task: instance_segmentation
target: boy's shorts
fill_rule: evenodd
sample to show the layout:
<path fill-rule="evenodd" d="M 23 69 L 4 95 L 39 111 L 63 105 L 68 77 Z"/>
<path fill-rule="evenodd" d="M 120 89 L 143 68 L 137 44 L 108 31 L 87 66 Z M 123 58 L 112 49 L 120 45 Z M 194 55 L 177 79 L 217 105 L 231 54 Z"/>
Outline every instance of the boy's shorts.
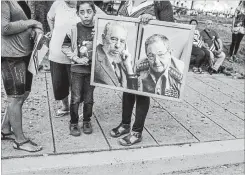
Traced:
<path fill-rule="evenodd" d="M 9 96 L 16 97 L 24 95 L 26 91 L 31 91 L 31 90 L 33 75 L 28 71 L 28 67 L 31 55 L 27 55 L 29 56 L 19 57 L 1 57 L 1 65 L 2 77 L 5 90 L 7 95 Z"/>

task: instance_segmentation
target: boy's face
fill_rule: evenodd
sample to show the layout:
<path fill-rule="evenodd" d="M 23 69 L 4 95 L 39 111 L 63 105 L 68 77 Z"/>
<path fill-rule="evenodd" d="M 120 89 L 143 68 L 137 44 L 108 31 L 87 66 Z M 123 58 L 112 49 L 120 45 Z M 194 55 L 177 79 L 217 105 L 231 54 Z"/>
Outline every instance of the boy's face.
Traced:
<path fill-rule="evenodd" d="M 88 25 L 92 24 L 93 23 L 93 19 L 94 15 L 95 15 L 93 10 L 89 4 L 85 3 L 86 4 L 81 4 L 79 8 L 78 15 L 83 23 L 83 24 Z"/>

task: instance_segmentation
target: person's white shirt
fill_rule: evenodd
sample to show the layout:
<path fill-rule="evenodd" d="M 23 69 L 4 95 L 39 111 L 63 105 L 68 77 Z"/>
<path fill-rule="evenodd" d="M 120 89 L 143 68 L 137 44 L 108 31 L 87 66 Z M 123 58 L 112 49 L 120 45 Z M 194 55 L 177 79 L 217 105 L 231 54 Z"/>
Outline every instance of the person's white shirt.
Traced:
<path fill-rule="evenodd" d="M 65 64 L 69 64 L 71 63 L 70 59 L 67 58 L 61 50 L 62 49 L 62 45 L 64 41 L 66 34 L 71 28 L 75 24 L 80 21 L 80 20 L 76 13 L 76 8 L 72 8 L 67 5 L 64 0 L 56 0 L 52 5 L 47 15 L 47 16 L 50 20 L 54 21 L 54 26 L 52 35 L 49 47 L 49 60 L 53 61 L 53 62 Z"/>
<path fill-rule="evenodd" d="M 69 33 L 72 27 L 81 21 L 76 12 L 76 7 L 74 8 L 69 7 L 64 0 L 56 0 L 52 5 L 47 15 L 47 16 L 50 20 L 54 21 L 54 26 L 52 35 L 49 47 L 49 60 L 50 60 L 57 63 L 66 64 L 71 64 L 71 60 L 67 58 L 65 54 L 60 50 L 62 50 L 62 46 L 67 33 Z M 106 14 L 103 11 L 96 6 L 96 15 Z"/>
<path fill-rule="evenodd" d="M 132 0 L 129 0 L 128 7 L 127 8 L 129 15 L 130 15 L 139 10 L 149 5 L 153 4 L 153 1 L 146 1 L 148 0 L 142 1 L 143 2 L 136 6 L 133 6 Z"/>

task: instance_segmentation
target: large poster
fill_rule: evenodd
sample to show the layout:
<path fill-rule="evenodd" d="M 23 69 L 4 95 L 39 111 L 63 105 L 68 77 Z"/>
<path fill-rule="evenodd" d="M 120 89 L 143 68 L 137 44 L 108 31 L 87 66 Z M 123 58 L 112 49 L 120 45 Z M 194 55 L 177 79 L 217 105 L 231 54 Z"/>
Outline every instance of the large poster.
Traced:
<path fill-rule="evenodd" d="M 103 16 L 96 19 L 93 49 L 95 51 L 93 54 L 92 67 L 91 84 L 97 86 L 108 88 L 141 95 L 174 100 L 178 100 L 182 98 L 183 94 L 186 76 L 188 69 L 190 60 L 193 37 L 195 27 L 190 25 L 158 21 L 151 21 L 147 24 L 142 24 L 138 19 L 132 18 Z"/>

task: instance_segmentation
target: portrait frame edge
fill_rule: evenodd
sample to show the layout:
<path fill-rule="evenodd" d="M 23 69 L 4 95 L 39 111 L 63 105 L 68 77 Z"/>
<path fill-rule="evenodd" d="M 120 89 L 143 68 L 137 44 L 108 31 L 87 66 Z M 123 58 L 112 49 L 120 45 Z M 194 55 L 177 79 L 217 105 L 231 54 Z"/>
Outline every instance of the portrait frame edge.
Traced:
<path fill-rule="evenodd" d="M 139 23 L 140 21 L 139 19 L 135 18 L 131 18 L 120 16 L 100 15 L 102 16 L 95 16 L 95 23 L 94 27 L 96 30 L 94 31 L 98 31 L 98 23 L 100 19 L 108 20 L 121 21 L 130 22 Z M 95 59 L 97 44 L 97 42 L 98 32 L 95 32 L 95 34 L 93 40 L 93 52 L 94 50 L 92 57 L 91 71 L 91 75 L 90 84 L 93 85 L 94 79 L 94 75 Z"/>
<path fill-rule="evenodd" d="M 182 83 L 180 89 L 180 93 L 178 98 L 171 97 L 169 96 L 159 95 L 152 93 L 134 90 L 121 87 L 118 87 L 94 82 L 95 62 L 95 57 L 96 53 L 97 43 L 98 32 L 95 32 L 93 43 L 93 50 L 94 50 L 92 58 L 91 81 L 90 79 L 90 81 L 91 85 L 103 88 L 105 88 L 118 91 L 130 93 L 144 96 L 148 96 L 150 98 L 155 98 L 163 100 L 169 100 L 173 101 L 182 102 L 183 100 L 186 82 L 187 74 L 189 69 L 189 65 L 190 59 L 191 58 L 187 59 L 187 62 L 184 62 L 186 66 L 185 66 L 183 74 L 183 78 Z M 184 58 L 185 57 L 189 55 L 190 58 L 191 54 L 191 49 L 193 38 L 195 26 L 194 26 L 187 24 L 183 24 L 161 21 L 154 20 L 150 21 L 148 25 L 153 25 L 169 27 L 178 28 L 188 30 L 190 30 L 189 37 L 187 43 L 185 54 Z M 132 18 L 117 16 L 110 16 L 102 15 L 100 16 L 96 16 L 95 21 L 95 31 L 99 30 L 98 29 L 98 23 L 100 19 L 109 20 L 120 21 L 131 22 L 140 23 L 140 20 L 136 18 Z M 135 56 L 138 57 L 140 49 L 138 43 L 136 46 L 137 51 Z M 140 29 L 141 25 L 139 25 Z M 139 38 L 137 38 L 138 42 Z"/>
<path fill-rule="evenodd" d="M 139 91 L 128 89 L 121 87 L 116 87 L 104 84 L 97 83 L 91 82 L 91 85 L 102 88 L 104 88 L 112 90 L 119 91 L 123 93 L 124 92 L 138 95 L 150 97 L 148 98 L 155 98 L 163 100 L 169 100 L 178 102 L 182 102 L 184 100 L 180 98 L 168 97 L 170 96 L 159 95 L 151 93 Z"/>

